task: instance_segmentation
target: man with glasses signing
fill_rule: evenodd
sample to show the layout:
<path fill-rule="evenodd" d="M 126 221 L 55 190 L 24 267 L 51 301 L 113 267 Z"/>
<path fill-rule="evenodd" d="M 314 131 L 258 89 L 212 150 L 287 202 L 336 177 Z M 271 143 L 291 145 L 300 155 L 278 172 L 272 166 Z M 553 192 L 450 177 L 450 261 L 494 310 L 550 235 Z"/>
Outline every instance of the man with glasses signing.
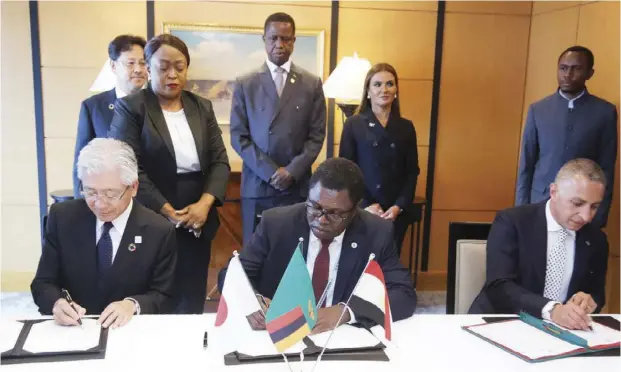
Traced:
<path fill-rule="evenodd" d="M 116 86 L 110 90 L 94 95 L 84 100 L 81 105 L 78 124 L 75 148 L 73 170 L 73 186 L 75 199 L 81 197 L 80 190 L 80 184 L 77 174 L 76 165 L 80 151 L 84 147 L 94 138 L 107 137 L 114 114 L 114 104 L 116 100 L 136 92 L 145 86 L 148 76 L 144 54 L 146 40 L 142 37 L 130 35 L 119 35 L 112 40 L 108 47 L 108 53 L 111 69 L 115 76 Z"/>
<path fill-rule="evenodd" d="M 416 305 L 416 294 L 408 271 L 402 266 L 396 253 L 391 222 L 363 210 L 357 206 L 364 193 L 363 175 L 356 164 L 344 158 L 331 158 L 322 163 L 311 177 L 307 201 L 290 206 L 273 208 L 265 212 L 253 236 L 240 253 L 240 260 L 256 292 L 266 298 L 272 298 L 291 257 L 299 242 L 303 243 L 303 253 L 313 284 L 316 300 L 320 298 L 325 290 L 327 294 L 323 307 L 318 310 L 318 321 L 312 332 L 317 333 L 334 328 L 343 309 L 367 263 L 369 255 L 373 253 L 384 274 L 393 320 L 400 320 L 412 316 Z M 249 320 L 254 329 L 264 328 L 264 320 L 260 313 L 254 313 Z M 340 324 L 356 321 L 356 315 L 351 310 L 344 313 Z M 226 271 L 220 273 L 219 284 L 221 289 Z"/>
<path fill-rule="evenodd" d="M 145 314 L 170 312 L 177 252 L 175 228 L 163 217 L 143 206 L 133 199 L 138 189 L 138 167 L 134 153 L 130 146 L 116 139 L 98 138 L 91 141 L 80 153 L 77 164 L 78 176 L 82 183 L 82 194 L 84 198 L 51 205 L 46 227 L 45 241 L 36 274 L 31 286 L 34 301 L 43 315 L 52 314 L 57 323 L 63 325 L 77 325 L 81 316 L 88 314 L 101 314 L 98 321 L 102 326 L 115 328 L 124 325 L 136 314 Z M 71 294 L 65 296 L 63 290 Z"/>

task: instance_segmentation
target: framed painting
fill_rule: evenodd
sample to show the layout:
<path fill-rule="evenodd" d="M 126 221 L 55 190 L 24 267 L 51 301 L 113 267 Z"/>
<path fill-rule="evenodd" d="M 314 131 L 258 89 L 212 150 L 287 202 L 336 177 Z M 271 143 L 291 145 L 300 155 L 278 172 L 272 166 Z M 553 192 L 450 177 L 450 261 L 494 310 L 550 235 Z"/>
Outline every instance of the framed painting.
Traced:
<path fill-rule="evenodd" d="M 262 38 L 263 32 L 262 28 L 223 26 L 209 24 L 195 24 L 164 22 L 163 27 L 164 32 L 173 34 L 185 42 L 189 50 L 191 60 L 188 75 L 188 80 L 185 89 L 208 99 L 212 102 L 217 120 L 220 125 L 229 125 L 232 99 L 236 78 L 254 70 L 260 67 L 266 60 L 266 53 Z M 291 58 L 294 63 L 318 76 L 323 78 L 325 30 L 305 30 L 296 30 L 296 40 L 293 54 Z"/>

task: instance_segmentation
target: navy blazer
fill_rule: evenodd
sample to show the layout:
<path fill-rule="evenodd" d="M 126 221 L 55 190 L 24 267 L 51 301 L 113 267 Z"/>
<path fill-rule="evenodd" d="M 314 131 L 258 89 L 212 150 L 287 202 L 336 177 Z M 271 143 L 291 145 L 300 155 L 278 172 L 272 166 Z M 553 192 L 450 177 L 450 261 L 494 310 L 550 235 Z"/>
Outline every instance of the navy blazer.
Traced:
<path fill-rule="evenodd" d="M 405 210 L 409 208 L 413 200 L 419 173 L 416 132 L 412 122 L 391 112 L 386 127 L 382 126 L 370 109 L 362 113 L 348 118 L 344 124 L 338 156 L 346 158 L 356 163 L 361 169 L 364 177 L 365 187 L 365 192 L 362 204 L 363 208 L 378 202 L 384 210 L 396 205 Z"/>
<path fill-rule="evenodd" d="M 76 303 L 85 308 L 88 314 L 100 314 L 110 302 L 120 301 L 127 297 L 132 297 L 140 304 L 141 314 L 166 313 L 171 311 L 177 253 L 175 228 L 166 219 L 144 207 L 135 200 L 109 274 L 106 279 L 104 291 L 98 289 L 98 273 L 96 239 L 96 218 L 87 205 L 84 199 L 77 199 L 51 205 L 46 227 L 45 241 L 35 277 L 31 285 L 32 296 L 42 314 L 51 315 L 54 303 L 62 296 L 61 288 L 67 289 Z M 129 250 L 130 243 L 135 243 L 136 248 L 133 252 Z M 142 242 L 136 243 L 135 236 L 141 236 Z"/>
<path fill-rule="evenodd" d="M 487 274 L 485 286 L 473 303 L 469 313 L 518 313 L 523 310 L 534 316 L 541 317 L 541 311 L 550 300 L 543 297 L 547 262 L 547 223 L 545 213 L 546 201 L 512 208 L 498 212 L 490 231 L 487 242 Z M 588 224 L 576 233 L 574 267 L 567 294 L 568 298 L 580 291 L 590 294 L 597 304 L 596 313 L 605 305 L 605 288 L 608 254 L 608 244 L 606 236 L 598 227 Z"/>
<path fill-rule="evenodd" d="M 396 252 L 391 222 L 360 209 L 346 231 L 343 241 L 333 296 L 333 304 L 347 302 L 372 252 L 376 255 L 375 259 L 383 271 L 390 301 L 393 321 L 409 318 L 414 312 L 416 305 L 416 294 L 408 270 L 402 266 Z M 306 207 L 304 202 L 290 206 L 273 208 L 264 212 L 261 220 L 251 240 L 240 253 L 240 260 L 251 283 L 257 292 L 269 298 L 273 297 L 293 253 L 299 242 L 303 241 L 303 255 L 306 260 L 310 231 L 306 216 Z M 221 291 L 227 269 L 223 269 L 219 276 L 219 287 Z"/>
<path fill-rule="evenodd" d="M 271 197 L 287 194 L 306 196 L 313 163 L 321 151 L 325 137 L 326 115 L 326 106 L 321 79 L 292 63 L 280 98 L 269 70 L 265 62 L 258 70 L 237 79 L 233 96 L 230 124 L 231 145 L 243 160 L 241 187 L 241 196 L 249 198 Z M 295 182 L 288 190 L 280 191 L 269 185 L 269 180 L 279 167 L 285 167 L 293 177 Z"/>
<path fill-rule="evenodd" d="M 84 147 L 94 138 L 105 138 L 107 136 L 114 113 L 114 104 L 117 99 L 115 89 L 114 89 L 94 95 L 82 101 L 80 111 L 77 129 L 77 134 L 74 154 L 73 171 L 73 188 L 75 198 L 80 198 L 80 181 L 77 176 L 77 162 L 80 151 Z"/>
<path fill-rule="evenodd" d="M 604 170 L 608 182 L 604 198 L 593 221 L 597 226 L 605 226 L 612 199 L 618 140 L 616 106 L 586 91 L 583 96 L 574 101 L 574 110 L 568 110 L 568 101 L 557 92 L 529 106 L 521 147 L 516 192 L 516 205 L 535 203 L 549 198 L 549 186 L 554 180 L 558 171 L 568 161 L 578 158 L 587 158 L 594 161 Z"/>

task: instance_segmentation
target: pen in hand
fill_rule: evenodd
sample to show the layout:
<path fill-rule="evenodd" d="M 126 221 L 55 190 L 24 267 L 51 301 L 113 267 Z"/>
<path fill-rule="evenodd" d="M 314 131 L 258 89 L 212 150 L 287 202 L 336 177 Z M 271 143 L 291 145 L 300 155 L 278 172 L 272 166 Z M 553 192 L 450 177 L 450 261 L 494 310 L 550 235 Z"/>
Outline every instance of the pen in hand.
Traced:
<path fill-rule="evenodd" d="M 63 293 L 65 299 L 78 315 L 78 320 L 77 320 L 79 325 L 82 326 L 82 323 L 79 312 L 74 305 L 74 303 L 69 293 L 66 289 L 62 289 L 62 293 Z"/>

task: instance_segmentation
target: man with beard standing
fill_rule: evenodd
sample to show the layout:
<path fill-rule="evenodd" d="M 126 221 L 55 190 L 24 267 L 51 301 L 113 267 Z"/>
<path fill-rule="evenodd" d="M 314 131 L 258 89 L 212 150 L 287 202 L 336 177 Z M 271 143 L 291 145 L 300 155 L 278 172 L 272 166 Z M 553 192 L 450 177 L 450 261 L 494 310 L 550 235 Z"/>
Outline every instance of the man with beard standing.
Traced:
<path fill-rule="evenodd" d="M 529 108 L 522 140 L 516 191 L 516 206 L 543 201 L 549 197 L 550 186 L 562 165 L 572 159 L 585 158 L 596 162 L 604 171 L 607 181 L 604 197 L 592 223 L 603 228 L 606 224 L 612 198 L 615 165 L 617 153 L 617 111 L 614 105 L 589 93 L 584 83 L 594 75 L 594 56 L 590 50 L 581 46 L 574 46 L 565 50 L 559 57 L 557 76 L 559 88 L 555 93 L 533 104 Z"/>

